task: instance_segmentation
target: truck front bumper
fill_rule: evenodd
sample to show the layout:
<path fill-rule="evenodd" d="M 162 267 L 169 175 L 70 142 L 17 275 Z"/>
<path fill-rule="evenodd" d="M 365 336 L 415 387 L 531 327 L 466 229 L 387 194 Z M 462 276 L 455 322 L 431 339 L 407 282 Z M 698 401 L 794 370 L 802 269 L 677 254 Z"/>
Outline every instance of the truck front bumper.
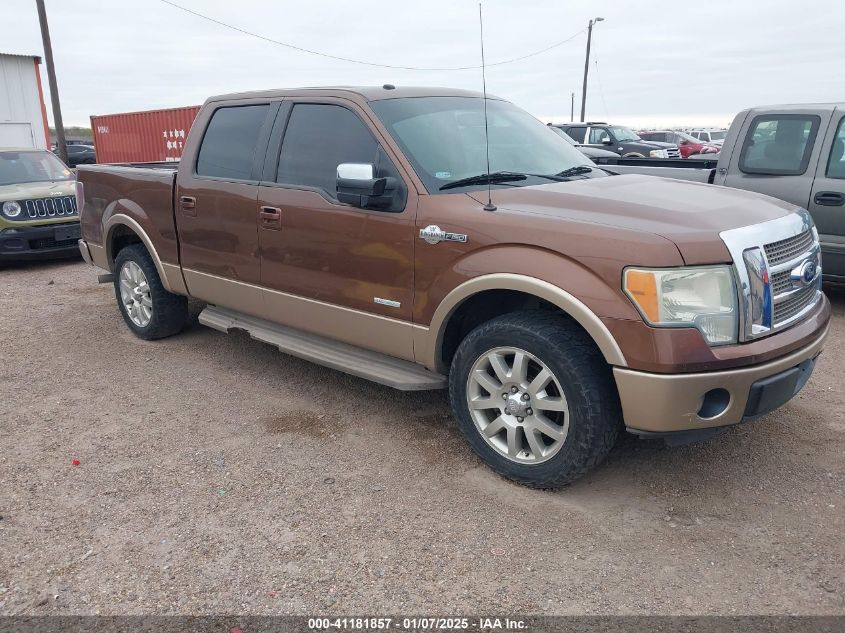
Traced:
<path fill-rule="evenodd" d="M 724 427 L 753 419 L 776 409 L 796 395 L 808 380 L 827 337 L 829 329 L 828 325 L 806 346 L 776 360 L 762 364 L 730 370 L 687 374 L 658 374 L 619 368 L 613 368 L 622 406 L 625 423 L 630 432 L 645 436 L 663 436 L 683 442 L 708 437 Z"/>
<path fill-rule="evenodd" d="M 55 257 L 77 256 L 80 252 L 77 244 L 80 234 L 80 226 L 78 221 L 69 223 L 53 224 L 39 226 L 28 226 L 17 228 L 8 228 L 0 230 L 0 260 L 28 260 Z"/>

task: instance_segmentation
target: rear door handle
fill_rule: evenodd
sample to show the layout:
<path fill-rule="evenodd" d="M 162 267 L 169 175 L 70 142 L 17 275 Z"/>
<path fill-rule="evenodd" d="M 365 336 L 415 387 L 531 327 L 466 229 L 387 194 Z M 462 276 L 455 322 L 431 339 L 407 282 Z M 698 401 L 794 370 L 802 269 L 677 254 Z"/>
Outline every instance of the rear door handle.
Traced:
<path fill-rule="evenodd" d="M 836 192 L 817 192 L 813 199 L 814 203 L 821 206 L 841 206 L 845 205 L 845 197 L 843 194 Z"/>
<path fill-rule="evenodd" d="M 261 226 L 268 229 L 277 230 L 281 228 L 281 208 L 266 206 L 261 206 L 259 213 L 259 221 Z"/>
<path fill-rule="evenodd" d="M 180 196 L 180 206 L 184 213 L 189 216 L 196 216 L 196 198 L 191 196 Z"/>

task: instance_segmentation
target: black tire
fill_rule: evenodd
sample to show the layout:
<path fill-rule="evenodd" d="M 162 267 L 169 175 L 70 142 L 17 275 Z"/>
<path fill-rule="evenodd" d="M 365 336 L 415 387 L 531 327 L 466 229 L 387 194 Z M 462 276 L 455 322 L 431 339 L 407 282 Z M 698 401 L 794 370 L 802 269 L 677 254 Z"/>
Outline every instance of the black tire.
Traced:
<path fill-rule="evenodd" d="M 488 466 L 501 475 L 516 482 L 535 488 L 556 488 L 572 482 L 600 463 L 614 446 L 622 426 L 621 409 L 612 370 L 587 334 L 564 314 L 540 311 L 526 311 L 507 314 L 480 325 L 465 337 L 452 360 L 449 384 L 451 404 L 460 429 L 470 446 Z M 494 449 L 482 436 L 472 417 L 467 401 L 467 387 L 470 371 L 478 359 L 496 347 L 515 347 L 530 353 L 548 367 L 561 384 L 569 409 L 569 429 L 558 452 L 546 461 L 534 464 L 517 463 Z"/>
<path fill-rule="evenodd" d="M 179 333 L 187 323 L 189 315 L 186 297 L 171 293 L 164 288 L 152 258 L 144 246 L 140 244 L 132 244 L 120 250 L 115 259 L 114 268 L 114 289 L 119 309 L 127 326 L 138 337 L 147 340 L 161 339 Z M 120 274 L 125 264 L 131 261 L 138 265 L 143 272 L 148 284 L 152 303 L 152 315 L 148 324 L 142 327 L 133 322 L 121 298 L 120 283 Z"/>

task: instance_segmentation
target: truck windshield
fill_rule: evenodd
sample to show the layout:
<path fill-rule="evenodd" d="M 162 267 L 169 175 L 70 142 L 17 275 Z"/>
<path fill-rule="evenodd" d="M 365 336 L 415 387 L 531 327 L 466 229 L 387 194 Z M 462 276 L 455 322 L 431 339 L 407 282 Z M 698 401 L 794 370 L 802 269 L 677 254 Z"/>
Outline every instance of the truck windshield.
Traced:
<path fill-rule="evenodd" d="M 0 186 L 24 183 L 72 180 L 73 176 L 70 170 L 58 159 L 52 154 L 46 151 L 0 151 Z"/>
<path fill-rule="evenodd" d="M 405 153 L 429 192 L 436 193 L 450 183 L 465 181 L 460 187 L 445 187 L 446 191 L 486 187 L 486 181 L 476 182 L 476 177 L 487 174 L 487 150 L 485 142 L 484 99 L 477 97 L 448 97 L 444 96 L 388 99 L 370 102 L 370 106 Z M 488 98 L 489 170 L 493 173 L 524 174 L 526 178 L 504 179 L 494 186 L 513 187 L 551 182 L 541 175 L 554 176 L 580 166 L 588 166 L 572 177 L 604 176 L 599 170 L 589 169 L 593 164 L 581 153 L 547 126 L 526 112 L 507 102 Z"/>

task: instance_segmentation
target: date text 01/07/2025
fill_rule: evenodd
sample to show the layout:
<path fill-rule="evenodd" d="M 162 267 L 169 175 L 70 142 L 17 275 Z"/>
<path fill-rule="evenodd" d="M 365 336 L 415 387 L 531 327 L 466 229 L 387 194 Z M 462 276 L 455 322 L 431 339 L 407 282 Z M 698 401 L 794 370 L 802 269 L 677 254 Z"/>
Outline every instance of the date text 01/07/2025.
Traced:
<path fill-rule="evenodd" d="M 475 619 L 464 617 L 412 617 L 398 618 L 376 617 L 353 617 L 321 618 L 308 618 L 307 628 L 314 631 L 334 629 L 341 630 L 387 630 L 391 629 L 406 630 L 466 630 L 470 629 L 493 630 L 510 630 L 517 631 L 526 629 L 527 625 L 526 620 L 494 617 L 483 617 Z"/>

